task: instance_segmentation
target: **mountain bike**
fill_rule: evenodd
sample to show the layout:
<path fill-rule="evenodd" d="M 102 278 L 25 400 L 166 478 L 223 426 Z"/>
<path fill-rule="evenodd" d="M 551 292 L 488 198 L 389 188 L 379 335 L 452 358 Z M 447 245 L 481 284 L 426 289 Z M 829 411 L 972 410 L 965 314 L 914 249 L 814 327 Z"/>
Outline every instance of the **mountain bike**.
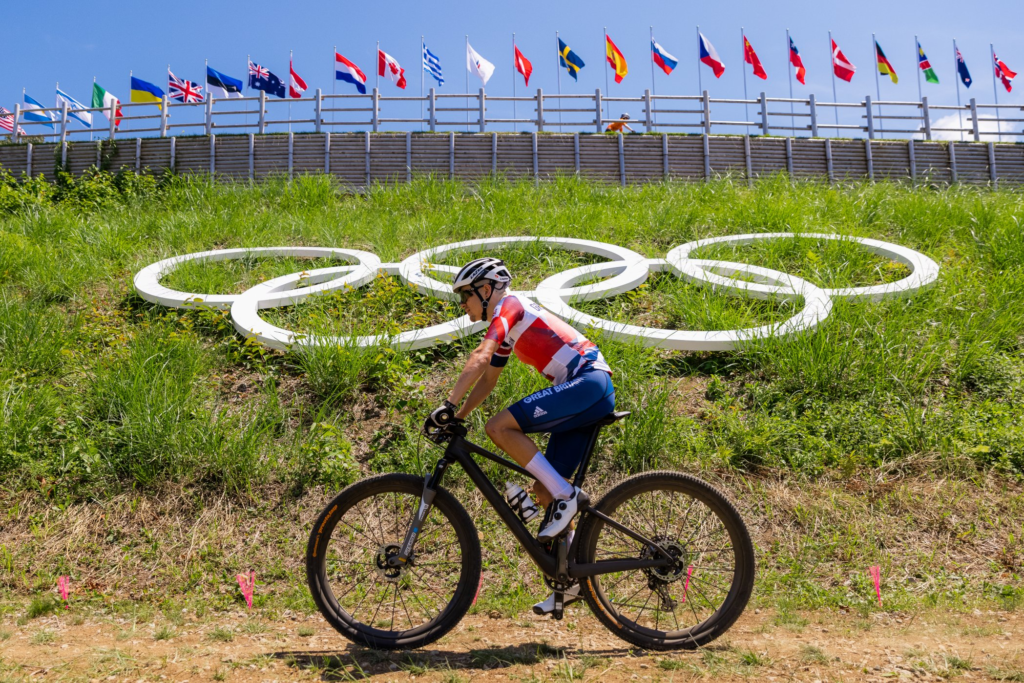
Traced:
<path fill-rule="evenodd" d="M 731 502 L 714 487 L 688 474 L 657 470 L 629 477 L 608 491 L 595 506 L 581 499 L 577 533 L 568 545 L 565 534 L 547 543 L 540 543 L 473 458 L 476 454 L 529 478 L 524 467 L 467 441 L 468 425 L 457 420 L 426 435 L 446 450 L 426 477 L 399 473 L 374 476 L 352 484 L 335 497 L 317 518 L 309 538 L 306 560 L 308 585 L 319 611 L 333 627 L 350 640 L 377 649 L 412 649 L 431 643 L 455 627 L 475 601 L 481 586 L 481 546 L 472 518 L 454 496 L 440 484 L 449 466 L 458 463 L 539 569 L 556 596 L 554 618 L 563 618 L 563 592 L 579 582 L 581 595 L 599 621 L 627 643 L 653 650 L 694 649 L 719 637 L 739 618 L 751 594 L 755 569 L 753 546 L 743 520 Z M 600 430 L 630 414 L 618 411 L 597 422 L 573 484 L 582 486 Z"/>

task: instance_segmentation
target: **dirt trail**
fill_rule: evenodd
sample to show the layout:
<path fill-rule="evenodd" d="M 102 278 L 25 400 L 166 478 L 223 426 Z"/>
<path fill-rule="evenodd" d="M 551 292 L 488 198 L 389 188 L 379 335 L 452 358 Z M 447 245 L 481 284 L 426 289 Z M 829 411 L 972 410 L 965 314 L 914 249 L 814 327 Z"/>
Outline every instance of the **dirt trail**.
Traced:
<path fill-rule="evenodd" d="M 380 653 L 357 647 L 340 637 L 318 615 L 287 614 L 275 621 L 237 613 L 196 620 L 186 613 L 176 627 L 159 616 L 153 623 L 136 623 L 123 619 L 75 617 L 73 611 L 35 619 L 19 627 L 8 620 L 0 628 L 0 681 L 234 681 L 349 680 L 367 678 L 374 681 L 563 680 L 599 681 L 774 680 L 824 681 L 943 680 L 1024 680 L 1024 614 L 994 612 L 959 614 L 939 610 L 911 615 L 838 613 L 778 614 L 749 610 L 727 635 L 701 651 L 668 653 L 636 652 L 606 631 L 582 608 L 572 607 L 562 623 L 526 614 L 512 620 L 480 614 L 468 616 L 453 633 L 424 650 L 402 653 Z"/>

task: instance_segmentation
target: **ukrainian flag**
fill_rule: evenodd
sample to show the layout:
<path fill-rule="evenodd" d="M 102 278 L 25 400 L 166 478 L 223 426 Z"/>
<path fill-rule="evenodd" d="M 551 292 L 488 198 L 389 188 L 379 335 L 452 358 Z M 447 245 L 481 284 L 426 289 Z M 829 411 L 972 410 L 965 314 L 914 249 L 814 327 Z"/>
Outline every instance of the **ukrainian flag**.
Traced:
<path fill-rule="evenodd" d="M 566 68 L 569 74 L 574 80 L 578 80 L 577 75 L 580 69 L 584 67 L 585 63 L 566 45 L 564 41 L 559 38 L 559 47 L 560 65 Z"/>
<path fill-rule="evenodd" d="M 131 81 L 130 101 L 138 103 L 156 103 L 161 109 L 163 100 L 164 92 L 157 86 L 132 76 Z"/>

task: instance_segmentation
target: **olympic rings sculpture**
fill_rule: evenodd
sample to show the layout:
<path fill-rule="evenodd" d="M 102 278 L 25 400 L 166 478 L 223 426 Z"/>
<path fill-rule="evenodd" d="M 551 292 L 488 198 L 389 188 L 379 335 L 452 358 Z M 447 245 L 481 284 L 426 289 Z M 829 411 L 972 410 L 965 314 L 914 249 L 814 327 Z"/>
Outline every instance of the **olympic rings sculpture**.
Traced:
<path fill-rule="evenodd" d="M 783 337 L 814 328 L 829 316 L 834 299 L 879 301 L 885 298 L 907 296 L 932 284 L 938 278 L 939 264 L 918 251 L 882 241 L 834 234 L 763 233 L 701 239 L 671 249 L 664 259 L 651 259 L 629 249 L 597 241 L 556 237 L 498 237 L 448 244 L 419 252 L 398 263 L 383 263 L 372 253 L 352 249 L 305 247 L 279 247 L 206 251 L 162 260 L 137 272 L 133 284 L 142 299 L 173 308 L 206 307 L 229 310 L 235 330 L 274 349 L 285 350 L 322 345 L 390 346 L 405 349 L 416 349 L 451 341 L 484 330 L 486 325 L 463 316 L 455 320 L 390 336 L 307 336 L 274 326 L 259 315 L 262 309 L 293 305 L 319 294 L 345 288 L 360 288 L 381 272 L 395 276 L 430 297 L 457 301 L 449 281 L 459 267 L 432 263 L 449 254 L 480 251 L 516 244 L 531 243 L 592 254 L 609 260 L 573 268 L 544 279 L 534 291 L 517 291 L 579 329 L 595 328 L 612 339 L 676 350 L 730 350 L 747 341 L 774 336 Z M 643 284 L 651 272 L 669 272 L 687 281 L 706 286 L 730 296 L 783 300 L 803 299 L 803 308 L 786 321 L 752 328 L 723 331 L 692 331 L 641 327 L 598 318 L 572 308 L 570 301 L 587 301 L 618 295 Z M 853 242 L 880 256 L 907 265 L 911 274 L 896 282 L 866 287 L 823 289 L 803 279 L 771 269 L 741 263 L 691 258 L 692 252 L 714 244 L 744 245 L 762 240 L 794 237 Z M 163 286 L 159 281 L 184 263 L 274 256 L 336 259 L 347 264 L 276 277 L 235 295 L 178 292 Z M 573 285 L 596 278 L 606 278 L 590 284 Z M 444 276 L 448 282 L 438 280 L 426 272 Z"/>

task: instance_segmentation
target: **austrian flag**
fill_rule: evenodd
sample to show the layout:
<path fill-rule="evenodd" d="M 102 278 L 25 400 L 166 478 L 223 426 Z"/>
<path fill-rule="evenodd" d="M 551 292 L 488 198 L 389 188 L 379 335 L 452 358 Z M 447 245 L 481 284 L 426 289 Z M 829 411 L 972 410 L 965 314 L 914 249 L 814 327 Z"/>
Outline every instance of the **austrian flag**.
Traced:
<path fill-rule="evenodd" d="M 289 95 L 292 98 L 301 98 L 302 94 L 307 88 L 305 81 L 295 72 L 291 61 L 290 59 L 289 66 L 290 72 Z"/>
<path fill-rule="evenodd" d="M 378 49 L 378 76 L 385 76 L 396 84 L 400 89 L 405 89 L 407 84 L 404 74 L 404 70 L 396 60 L 385 52 Z"/>

